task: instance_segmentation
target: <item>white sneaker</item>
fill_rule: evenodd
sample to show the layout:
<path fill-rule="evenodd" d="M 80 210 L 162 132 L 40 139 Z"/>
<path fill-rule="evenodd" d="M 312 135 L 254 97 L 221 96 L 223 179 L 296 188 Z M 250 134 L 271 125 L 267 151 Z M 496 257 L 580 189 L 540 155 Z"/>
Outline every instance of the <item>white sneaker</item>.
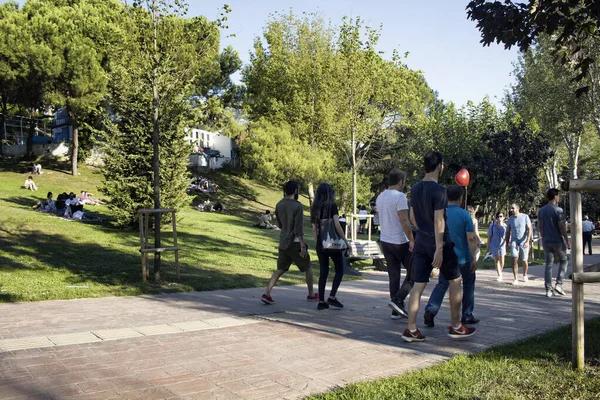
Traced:
<path fill-rule="evenodd" d="M 525 282 L 528 282 L 529 280 L 528 276 L 526 274 L 523 278 L 524 283 Z"/>
<path fill-rule="evenodd" d="M 519 285 L 519 283 L 518 279 L 514 279 L 516 280 L 513 280 L 512 285 L 517 286 Z"/>
<path fill-rule="evenodd" d="M 561 296 L 565 296 L 566 294 L 560 285 L 555 285 L 554 290 L 555 293 L 556 291 L 556 294 Z"/>
<path fill-rule="evenodd" d="M 549 298 L 550 298 L 554 295 L 553 294 L 552 290 L 546 290 L 546 294 L 545 296 Z"/>
<path fill-rule="evenodd" d="M 503 277 L 502 276 L 498 276 L 496 279 L 497 282 L 501 282 L 503 281 Z"/>

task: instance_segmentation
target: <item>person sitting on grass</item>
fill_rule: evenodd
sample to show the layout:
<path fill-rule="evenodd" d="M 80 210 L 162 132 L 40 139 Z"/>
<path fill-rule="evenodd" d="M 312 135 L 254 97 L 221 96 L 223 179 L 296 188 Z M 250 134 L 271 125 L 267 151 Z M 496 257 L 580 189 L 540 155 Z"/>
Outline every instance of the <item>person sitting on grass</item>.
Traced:
<path fill-rule="evenodd" d="M 266 210 L 264 214 L 260 216 L 260 222 L 258 223 L 258 227 L 264 229 L 280 229 L 275 225 L 271 224 L 272 218 L 270 211 L 271 210 Z"/>
<path fill-rule="evenodd" d="M 27 180 L 25 180 L 24 184 L 24 188 L 28 190 L 37 191 L 38 189 L 38 188 L 34 181 L 32 176 L 29 176 Z"/>

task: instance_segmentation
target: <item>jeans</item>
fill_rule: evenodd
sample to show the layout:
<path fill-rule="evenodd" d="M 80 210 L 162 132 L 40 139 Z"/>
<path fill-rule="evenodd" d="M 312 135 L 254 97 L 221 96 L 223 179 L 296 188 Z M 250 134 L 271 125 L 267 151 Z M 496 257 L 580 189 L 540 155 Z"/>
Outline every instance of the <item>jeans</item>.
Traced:
<path fill-rule="evenodd" d="M 389 284 L 390 300 L 397 302 L 403 302 L 410 292 L 413 285 L 411 278 L 411 254 L 409 250 L 409 243 L 399 244 L 394 244 L 381 241 L 380 245 L 386 261 L 389 280 Z M 400 286 L 401 276 L 401 268 L 403 264 L 407 271 L 404 282 Z"/>
<path fill-rule="evenodd" d="M 559 261 L 559 265 L 556 283 L 560 287 L 562 284 L 565 276 L 568 263 L 568 258 L 566 252 L 566 247 L 565 243 L 544 243 L 544 249 L 546 265 L 545 266 L 545 286 L 546 290 L 552 290 L 552 268 L 554 261 L 555 256 Z"/>
<path fill-rule="evenodd" d="M 330 294 L 330 297 L 335 297 L 342 280 L 344 273 L 343 258 L 344 256 L 342 251 L 325 251 L 319 242 L 316 249 L 320 267 L 320 272 L 318 285 L 319 291 L 319 301 L 325 301 L 325 292 L 327 280 L 329 272 L 329 259 L 331 258 L 334 264 L 335 269 L 335 273 Z"/>
<path fill-rule="evenodd" d="M 459 264 L 459 266 L 463 280 L 462 313 L 461 319 L 466 319 L 473 318 L 475 286 L 476 273 L 470 270 L 471 262 L 463 264 Z M 440 273 L 438 283 L 435 287 L 425 308 L 425 311 L 431 312 L 434 316 L 437 315 L 443 301 L 445 294 L 449 287 L 449 281 Z"/>
<path fill-rule="evenodd" d="M 589 255 L 592 255 L 592 231 L 588 232 L 583 232 L 583 248 L 582 250 L 585 255 L 585 248 L 587 242 L 588 247 L 588 251 Z"/>

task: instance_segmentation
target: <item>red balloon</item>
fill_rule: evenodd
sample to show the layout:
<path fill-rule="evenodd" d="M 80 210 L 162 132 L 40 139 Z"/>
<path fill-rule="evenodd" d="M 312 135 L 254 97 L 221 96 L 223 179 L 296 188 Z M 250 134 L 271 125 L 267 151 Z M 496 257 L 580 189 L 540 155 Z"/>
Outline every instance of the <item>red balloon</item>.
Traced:
<path fill-rule="evenodd" d="M 463 168 L 456 174 L 455 179 L 456 183 L 460 186 L 467 187 L 469 184 L 470 179 L 470 175 L 467 169 Z"/>

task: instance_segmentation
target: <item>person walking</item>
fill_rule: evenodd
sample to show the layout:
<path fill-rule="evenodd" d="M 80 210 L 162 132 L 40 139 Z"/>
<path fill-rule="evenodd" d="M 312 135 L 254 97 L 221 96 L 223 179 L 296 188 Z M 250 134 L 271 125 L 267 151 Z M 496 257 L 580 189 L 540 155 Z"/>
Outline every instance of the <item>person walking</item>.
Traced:
<path fill-rule="evenodd" d="M 457 257 L 463 284 L 461 324 L 475 324 L 480 321 L 473 316 L 477 260 L 476 256 L 478 247 L 478 241 L 471 213 L 466 211 L 461 208 L 464 195 L 462 187 L 455 185 L 450 185 L 447 189 L 448 207 L 446 211 L 450 239 L 454 245 L 454 251 Z M 433 290 L 425 309 L 424 320 L 425 326 L 434 327 L 434 319 L 440 308 L 444 297 L 448 289 L 449 284 L 444 275 L 440 273 L 438 283 Z"/>
<path fill-rule="evenodd" d="M 593 223 L 589 219 L 587 215 L 583 219 L 582 227 L 583 239 L 583 248 L 582 250 L 585 255 L 585 248 L 587 243 L 589 255 L 592 255 L 592 240 L 593 232 L 595 228 Z"/>
<path fill-rule="evenodd" d="M 414 245 L 414 239 L 408 216 L 408 202 L 403 191 L 406 181 L 406 174 L 398 168 L 393 168 L 388 175 L 388 188 L 377 197 L 375 209 L 380 223 L 380 245 L 386 261 L 389 280 L 389 286 L 390 300 L 388 304 L 392 310 L 391 319 L 397 319 L 408 316 L 405 307 L 404 301 L 412 289 L 413 283 L 410 278 L 411 260 L 411 255 Z M 403 265 L 406 270 L 406 276 L 401 286 L 401 269 Z"/>
<path fill-rule="evenodd" d="M 479 223 L 478 219 L 476 215 L 476 209 L 472 206 L 470 205 L 466 207 L 466 209 L 471 217 L 474 228 L 474 232 L 476 237 L 476 242 L 477 244 L 475 258 L 476 261 L 479 261 L 480 255 L 480 247 L 482 243 L 481 236 L 480 238 L 479 231 Z"/>
<path fill-rule="evenodd" d="M 304 272 L 308 289 L 307 301 L 317 301 L 319 296 L 313 293 L 313 277 L 307 245 L 304 240 L 303 227 L 303 206 L 298 200 L 299 186 L 297 182 L 292 180 L 287 182 L 284 186 L 284 198 L 277 203 L 276 208 L 276 217 L 277 223 L 280 229 L 279 248 L 277 264 L 277 270 L 274 272 L 267 285 L 265 293 L 261 296 L 261 301 L 266 304 L 272 304 L 275 302 L 271 296 L 271 291 L 276 284 L 279 278 L 288 271 L 293 262 L 301 272 Z"/>
<path fill-rule="evenodd" d="M 510 216 L 507 222 L 506 238 L 505 240 L 509 243 L 513 265 L 512 264 L 514 278 L 513 285 L 519 285 L 518 274 L 518 261 L 521 260 L 523 267 L 523 281 L 528 283 L 528 258 L 532 234 L 532 226 L 531 221 L 528 215 L 520 212 L 520 206 L 513 203 L 510 207 Z"/>
<path fill-rule="evenodd" d="M 447 200 L 446 189 L 437 182 L 444 169 L 442 153 L 437 152 L 427 152 L 424 157 L 425 177 L 411 188 L 411 219 L 418 231 L 413 251 L 412 264 L 412 276 L 414 284 L 410 294 L 408 313 L 408 327 L 403 331 L 402 339 L 408 342 L 419 342 L 426 339 L 417 328 L 416 319 L 422 294 L 428 282 L 433 268 L 437 269 L 449 283 L 450 295 L 451 325 L 447 334 L 452 338 L 461 338 L 468 337 L 474 334 L 475 328 L 466 327 L 461 323 L 460 310 L 462 300 L 461 277 L 456 254 L 453 249 L 454 245 L 450 239 L 446 223 L 446 216 Z"/>
<path fill-rule="evenodd" d="M 538 227 L 542 240 L 545 257 L 545 281 L 546 297 L 553 297 L 553 292 L 564 297 L 565 293 L 562 288 L 562 284 L 565 276 L 568 262 L 567 249 L 571 248 L 570 240 L 567 234 L 563 209 L 558 206 L 560 195 L 558 189 L 552 188 L 547 191 L 548 204 L 544 206 L 539 210 L 538 217 Z M 559 266 L 556 279 L 556 283 L 553 289 L 552 284 L 552 267 L 555 256 L 559 261 Z"/>
<path fill-rule="evenodd" d="M 488 235 L 487 246 L 487 251 L 492 254 L 495 262 L 498 283 L 503 281 L 503 270 L 505 262 L 506 248 L 506 225 L 504 222 L 504 215 L 502 212 L 498 212 L 494 221 L 489 227 L 487 234 Z"/>
<path fill-rule="evenodd" d="M 319 302 L 317 308 L 319 310 L 325 310 L 331 307 L 337 309 L 343 308 L 343 304 L 337 300 L 336 295 L 344 275 L 344 257 L 348 252 L 350 247 L 339 221 L 339 213 L 337 204 L 335 202 L 335 193 L 333 187 L 326 183 L 322 183 L 318 186 L 311 209 L 311 218 L 313 235 L 316 241 L 316 250 L 319 261 L 320 271 L 318 286 L 318 296 Z M 346 248 L 344 251 L 336 250 L 327 250 L 323 248 L 323 236 L 321 232 L 321 220 L 332 219 L 337 233 L 341 239 L 345 242 Z M 325 291 L 329 270 L 329 262 L 330 258 L 334 262 L 335 273 L 330 294 L 326 302 L 325 300 Z"/>

